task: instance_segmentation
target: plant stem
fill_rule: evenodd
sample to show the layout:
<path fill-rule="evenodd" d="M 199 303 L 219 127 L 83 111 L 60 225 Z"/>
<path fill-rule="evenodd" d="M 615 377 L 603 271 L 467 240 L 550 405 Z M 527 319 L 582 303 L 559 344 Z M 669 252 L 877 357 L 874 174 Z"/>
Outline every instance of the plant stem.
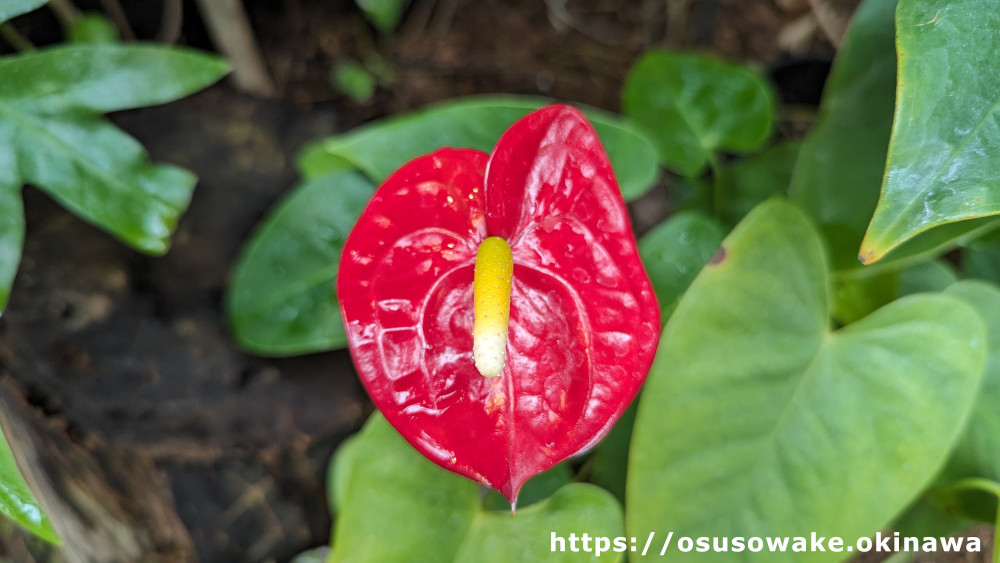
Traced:
<path fill-rule="evenodd" d="M 119 30 L 121 37 L 128 41 L 136 41 L 136 36 L 129 23 L 126 15 L 120 3 L 116 0 L 101 0 L 101 4 L 106 13 L 110 16 Z"/>
<path fill-rule="evenodd" d="M 67 32 L 72 28 L 74 24 L 81 16 L 80 11 L 68 0 L 48 0 L 47 5 L 54 13 L 65 31 Z"/>
<path fill-rule="evenodd" d="M 32 51 L 35 50 L 35 45 L 14 28 L 9 22 L 0 24 L 0 36 L 13 48 L 20 52 Z"/>
<path fill-rule="evenodd" d="M 993 553 L 992 558 L 993 563 L 1000 563 L 1000 483 L 984 478 L 965 478 L 945 487 L 946 490 L 955 491 L 972 490 L 985 492 L 994 495 L 998 501 L 998 509 L 994 519 Z"/>

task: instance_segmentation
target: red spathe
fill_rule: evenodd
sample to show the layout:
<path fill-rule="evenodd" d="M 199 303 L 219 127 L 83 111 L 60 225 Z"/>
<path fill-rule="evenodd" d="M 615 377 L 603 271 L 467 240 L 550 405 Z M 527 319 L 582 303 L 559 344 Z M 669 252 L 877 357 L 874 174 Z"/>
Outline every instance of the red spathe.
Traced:
<path fill-rule="evenodd" d="M 635 396 L 652 362 L 660 331 L 659 307 L 638 255 L 629 219 L 608 159 L 592 127 L 578 110 L 558 105 L 540 109 L 514 124 L 499 140 L 491 155 L 468 149 L 442 149 L 404 165 L 378 189 L 345 243 L 337 289 L 352 355 L 364 385 L 385 417 L 414 447 L 441 466 L 499 490 L 513 502 L 524 481 L 600 441 Z M 473 272 L 478 245 L 488 236 L 502 236 L 511 247 L 514 264 L 506 363 L 501 377 L 483 378 L 473 363 Z"/>

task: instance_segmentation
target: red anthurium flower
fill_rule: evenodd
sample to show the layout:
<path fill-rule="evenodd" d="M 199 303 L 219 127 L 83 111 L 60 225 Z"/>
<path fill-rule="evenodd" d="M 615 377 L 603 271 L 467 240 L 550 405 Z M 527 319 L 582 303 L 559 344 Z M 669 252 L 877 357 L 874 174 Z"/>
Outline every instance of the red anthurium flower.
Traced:
<path fill-rule="evenodd" d="M 566 106 L 549 106 L 516 122 L 499 140 L 491 156 L 476 150 L 442 149 L 404 165 L 378 189 L 345 244 L 338 277 L 338 293 L 352 353 L 360 376 L 378 408 L 413 446 L 441 466 L 499 490 L 513 503 L 521 486 L 529 478 L 600 441 L 634 397 L 651 364 L 659 334 L 659 307 L 638 256 L 630 222 L 609 162 L 595 132 L 579 111 Z"/>

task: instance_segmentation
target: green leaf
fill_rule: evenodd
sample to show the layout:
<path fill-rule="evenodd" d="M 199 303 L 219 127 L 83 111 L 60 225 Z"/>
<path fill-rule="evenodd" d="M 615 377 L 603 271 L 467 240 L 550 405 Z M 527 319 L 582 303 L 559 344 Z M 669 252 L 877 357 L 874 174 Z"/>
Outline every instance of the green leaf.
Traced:
<path fill-rule="evenodd" d="M 674 215 L 648 232 L 639 240 L 638 247 L 642 260 L 655 292 L 662 312 L 661 317 L 665 323 L 690 284 L 716 251 L 725 236 L 725 230 L 715 221 L 700 213 L 693 211 L 685 211 Z"/>
<path fill-rule="evenodd" d="M 990 71 L 996 66 L 991 54 L 1000 52 L 1000 12 L 992 0 L 929 0 L 900 3 L 896 16 L 897 46 L 899 53 L 898 101 L 885 174 L 877 208 L 861 247 L 862 260 L 869 263 L 877 260 L 906 240 L 937 225 L 1000 213 L 1000 164 L 995 156 L 1000 146 L 1000 74 Z"/>
<path fill-rule="evenodd" d="M 331 77 L 334 87 L 340 92 L 347 96 L 356 103 L 368 103 L 374 95 L 376 84 L 374 76 L 362 65 L 355 61 L 345 61 L 338 64 L 334 69 Z"/>
<path fill-rule="evenodd" d="M 985 327 L 976 312 L 956 296 L 922 294 L 903 298 L 842 329 L 830 330 L 829 274 L 819 233 L 800 210 L 788 203 L 772 200 L 755 209 L 723 242 L 724 259 L 705 268 L 690 287 L 667 325 L 637 413 L 629 462 L 628 511 L 629 535 L 644 535 L 649 530 L 673 530 L 677 536 L 806 536 L 821 529 L 823 535 L 856 538 L 872 535 L 910 503 L 942 463 L 962 429 L 983 373 L 987 352 Z M 838 560 L 840 553 L 785 553 L 744 553 L 744 560 Z M 715 554 L 715 559 L 726 560 L 729 554 Z M 689 555 L 672 551 L 682 561 Z"/>
<path fill-rule="evenodd" d="M 69 40 L 74 43 L 97 44 L 114 43 L 119 41 L 118 29 L 108 18 L 101 14 L 92 12 L 84 14 L 73 22 L 69 32 Z"/>
<path fill-rule="evenodd" d="M 42 115 L 61 113 L 97 114 L 164 103 L 178 99 L 212 84 L 228 72 L 228 66 L 219 58 L 183 48 L 142 45 L 71 45 L 52 48 L 0 59 L 0 101 L 8 112 L 37 118 Z"/>
<path fill-rule="evenodd" d="M 22 180 L 38 186 L 82 218 L 106 230 L 141 251 L 154 254 L 165 253 L 178 218 L 187 205 L 196 179 L 188 171 L 172 166 L 150 164 L 140 144 L 94 114 L 169 101 L 203 87 L 222 76 L 226 66 L 215 58 L 181 50 L 142 46 L 90 45 L 62 47 L 0 59 L 0 128 L 11 141 Z"/>
<path fill-rule="evenodd" d="M 614 494 L 617 499 L 624 504 L 627 481 L 627 466 L 628 455 L 638 400 L 635 400 L 623 414 L 605 438 L 596 446 L 590 461 L 591 474 L 590 481 Z"/>
<path fill-rule="evenodd" d="M 819 226 L 830 246 L 834 270 L 858 268 L 857 253 L 867 224 L 875 207 L 884 168 L 895 103 L 895 56 L 893 16 L 896 0 L 867 0 L 860 5 L 851 22 L 826 84 L 818 118 L 803 143 L 792 176 L 789 196 L 812 216 Z"/>
<path fill-rule="evenodd" d="M 431 106 L 407 115 L 389 118 L 366 125 L 346 134 L 325 139 L 307 147 L 299 157 L 299 170 L 309 179 L 349 166 L 362 170 L 376 183 L 380 183 L 408 161 L 442 147 L 469 148 L 490 152 L 503 132 L 516 121 L 531 111 L 552 103 L 549 99 L 509 96 L 483 96 L 454 100 Z M 623 197 L 627 200 L 638 198 L 652 187 L 658 176 L 656 156 L 650 140 L 627 120 L 595 109 L 581 108 L 596 130 L 611 160 Z"/>
<path fill-rule="evenodd" d="M 986 282 L 971 280 L 957 283 L 949 287 L 945 292 L 962 300 L 974 308 L 985 319 L 987 326 L 989 358 L 981 386 L 964 432 L 942 473 L 951 481 L 967 477 L 980 477 L 1000 481 L 1000 411 L 996 408 L 1000 401 L 1000 290 L 994 285 Z"/>
<path fill-rule="evenodd" d="M 518 494 L 517 502 L 518 510 L 531 506 L 538 502 L 548 499 L 560 489 L 574 480 L 569 463 L 561 463 L 533 477 L 526 482 Z M 510 503 L 500 492 L 491 488 L 487 493 L 483 502 L 484 509 L 493 510 L 509 511 Z"/>
<path fill-rule="evenodd" d="M 0 430 L 0 512 L 13 520 L 32 533 L 45 540 L 52 543 L 61 543 L 51 523 L 44 513 L 18 469 L 15 459 L 4 435 Z"/>
<path fill-rule="evenodd" d="M 930 260 L 904 269 L 900 272 L 897 296 L 904 296 L 924 292 L 941 292 L 959 280 L 954 268 L 949 263 L 942 260 Z"/>
<path fill-rule="evenodd" d="M 749 152 L 759 147 L 772 133 L 776 103 L 774 93 L 767 83 L 750 69 L 703 55 L 678 53 L 662 50 L 652 50 L 646 52 L 630 70 L 623 89 L 623 112 L 650 133 L 662 164 L 686 176 L 698 176 L 713 158 L 716 151 Z"/>
<path fill-rule="evenodd" d="M 252 236 L 236 265 L 227 298 L 227 313 L 236 338 L 246 350 L 263 355 L 292 355 L 344 347 L 347 343 L 335 291 L 337 274 L 343 243 L 374 190 L 374 185 L 357 171 L 336 172 L 308 181 L 295 189 L 282 200 Z"/>
<path fill-rule="evenodd" d="M 35 10 L 45 4 L 47 0 L 3 0 L 0 4 L 0 24 L 19 15 Z"/>
<path fill-rule="evenodd" d="M 408 0 L 356 0 L 358 7 L 361 8 L 365 15 L 380 32 L 385 33 L 392 31 L 396 28 L 408 3 Z"/>
<path fill-rule="evenodd" d="M 758 154 L 750 156 L 720 169 L 716 187 L 716 211 L 722 220 L 734 226 L 757 205 L 774 195 L 786 193 L 790 185 L 792 173 L 798 154 L 801 142 L 786 142 L 774 146 Z"/>
<path fill-rule="evenodd" d="M 14 155 L 10 149 L 8 136 L 4 134 L 4 129 L 0 126 L 0 316 L 5 309 L 20 260 L 24 238 L 25 222 L 20 188 L 21 182 L 18 177 Z"/>
<path fill-rule="evenodd" d="M 621 561 L 621 553 L 606 553 L 599 559 L 593 554 L 566 551 L 551 553 L 552 533 L 568 539 L 568 534 L 615 537 L 624 535 L 621 508 L 610 494 L 597 487 L 584 484 L 568 484 L 546 500 L 512 514 L 509 510 L 487 511 L 480 506 L 479 486 L 474 482 L 440 468 L 416 452 L 377 412 L 369 420 L 351 448 L 348 458 L 356 467 L 350 467 L 333 538 L 331 562 L 448 561 L 518 562 L 523 561 Z"/>

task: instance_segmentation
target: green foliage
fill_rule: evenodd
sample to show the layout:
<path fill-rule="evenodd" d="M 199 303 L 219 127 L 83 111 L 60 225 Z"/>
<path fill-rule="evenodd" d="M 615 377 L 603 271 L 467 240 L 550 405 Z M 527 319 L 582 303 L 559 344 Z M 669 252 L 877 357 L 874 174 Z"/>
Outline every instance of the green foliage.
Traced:
<path fill-rule="evenodd" d="M 374 95 L 376 84 L 376 79 L 363 65 L 355 61 L 345 61 L 338 64 L 333 70 L 331 77 L 334 87 L 357 103 L 368 103 Z"/>
<path fill-rule="evenodd" d="M 408 3 L 408 0 L 355 0 L 358 6 L 369 20 L 380 32 L 385 33 L 390 32 L 396 28 Z"/>
<path fill-rule="evenodd" d="M 653 187 L 662 166 L 683 175 L 668 182 L 674 214 L 643 236 L 638 247 L 659 300 L 665 326 L 656 360 L 640 398 L 592 453 L 540 475 L 524 487 L 521 509 L 512 518 L 497 496 L 424 460 L 377 415 L 339 450 L 330 471 L 331 502 L 338 513 L 331 560 L 548 560 L 565 554 L 549 553 L 549 532 L 624 535 L 621 510 L 614 498 L 624 501 L 629 537 L 667 530 L 688 536 L 869 536 L 890 525 L 928 535 L 951 533 L 975 519 L 994 521 L 1000 484 L 1000 419 L 995 414 L 1000 388 L 1000 289 L 974 277 L 1000 282 L 1000 220 L 990 218 L 1000 143 L 994 134 L 999 82 L 989 63 L 1000 46 L 998 17 L 982 0 L 905 2 L 865 0 L 852 21 L 826 86 L 818 119 L 806 139 L 768 145 L 776 113 L 773 90 L 751 69 L 705 56 L 652 50 L 632 67 L 622 93 L 625 118 L 587 109 L 610 156 L 625 199 L 633 202 Z M 315 143 L 303 152 L 297 164 L 306 178 L 258 228 L 237 266 L 227 304 L 239 342 L 257 354 L 286 355 L 345 346 L 334 291 L 341 244 L 375 186 L 410 159 L 445 146 L 490 150 L 507 126 L 550 100 L 495 95 L 447 102 L 407 115 L 388 118 Z M 742 553 L 746 560 L 834 560 L 842 553 Z M 858 253 L 875 213 L 866 248 L 889 254 L 874 267 L 858 263 Z M 0 235 L 19 242 L 20 222 L 0 223 Z"/>
<path fill-rule="evenodd" d="M 904 298 L 841 330 L 829 330 L 829 276 L 822 239 L 806 217 L 791 204 L 774 200 L 759 207 L 723 241 L 724 257 L 706 268 L 693 283 L 666 326 L 658 354 L 643 392 L 632 440 L 626 510 L 630 535 L 642 535 L 645 530 L 668 529 L 687 536 L 808 536 L 811 530 L 848 538 L 865 537 L 889 522 L 931 478 L 962 428 L 975 397 L 986 357 L 985 328 L 977 313 L 957 298 L 943 295 L 921 295 Z M 797 554 L 791 560 L 830 560 L 831 553 Z M 753 560 L 777 561 L 783 554 L 765 552 Z"/>
<path fill-rule="evenodd" d="M 476 483 L 441 469 L 412 449 L 377 412 L 347 448 L 336 455 L 337 466 L 345 482 L 336 486 L 339 498 L 331 561 L 371 562 L 394 561 L 456 561 L 513 562 L 543 560 L 550 561 L 587 561 L 586 553 L 550 553 L 550 532 L 563 535 L 587 533 L 614 537 L 624 534 L 621 508 L 612 495 L 592 485 L 572 484 L 560 488 L 546 500 L 512 514 L 508 507 L 497 511 L 483 509 Z M 590 560 L 622 561 L 621 554 L 605 554 L 600 560 L 590 553 Z"/>
<path fill-rule="evenodd" d="M 245 249 L 233 276 L 227 302 L 227 311 L 235 336 L 246 349 L 262 355 L 291 355 L 346 346 L 346 337 L 341 320 L 335 286 L 343 243 L 374 190 L 374 185 L 356 171 L 340 171 L 308 181 L 283 201 L 259 228 Z"/>
<path fill-rule="evenodd" d="M 0 5 L 0 23 L 38 8 L 45 4 L 47 0 L 4 0 Z"/>
<path fill-rule="evenodd" d="M 900 57 L 896 115 L 880 199 L 861 250 L 862 259 L 871 263 L 915 235 L 942 224 L 1000 213 L 1000 164 L 996 158 L 1000 142 L 1000 75 L 988 69 L 989 54 L 1000 52 L 1000 14 L 995 3 L 989 0 L 931 0 L 922 2 L 901 2 L 897 14 L 897 47 Z"/>
<path fill-rule="evenodd" d="M 145 46 L 83 45 L 59 47 L 0 59 L 0 163 L 6 163 L 0 183 L 4 199 L 11 203 L 22 183 L 32 183 L 84 219 L 100 227 L 142 252 L 161 254 L 167 250 L 170 235 L 188 203 L 196 179 L 191 173 L 175 166 L 151 164 L 143 148 L 136 141 L 98 116 L 102 113 L 168 102 L 207 86 L 226 73 L 226 65 L 214 57 L 179 49 Z M 0 297 L 8 294 L 18 258 L 23 228 L 19 203 L 12 203 L 0 233 Z"/>
<path fill-rule="evenodd" d="M 10 518 L 29 531 L 49 542 L 59 543 L 59 539 L 51 523 L 44 513 L 18 469 L 12 452 L 4 435 L 0 431 L 0 512 Z"/>
<path fill-rule="evenodd" d="M 639 240 L 639 250 L 643 263 L 652 282 L 661 310 L 661 321 L 666 321 L 691 282 L 716 251 L 725 236 L 725 231 L 716 221 L 701 213 L 694 211 L 687 211 L 676 214 L 656 227 Z"/>
<path fill-rule="evenodd" d="M 507 96 L 482 96 L 441 103 L 404 116 L 389 118 L 364 126 L 346 134 L 322 140 L 305 149 L 299 159 L 299 170 L 309 179 L 349 166 L 357 168 L 379 183 L 408 161 L 442 147 L 469 148 L 490 152 L 500 135 L 513 123 L 530 112 L 550 103 L 547 99 Z M 658 175 L 655 153 L 647 137 L 628 121 L 597 110 L 585 109 L 611 160 L 623 196 L 627 201 L 640 197 L 651 188 Z"/>
<path fill-rule="evenodd" d="M 85 220 L 105 230 L 136 249 L 153 255 L 167 251 L 170 235 L 188 203 L 196 178 L 189 172 L 175 166 L 151 164 L 141 144 L 99 117 L 104 113 L 168 102 L 207 86 L 227 72 L 226 64 L 216 58 L 182 49 L 149 46 L 100 44 L 116 39 L 101 17 L 81 17 L 70 33 L 72 40 L 85 44 L 56 47 L 0 58 L 0 313 L 6 307 L 21 254 L 26 229 L 20 187 L 29 182 Z M 53 528 L 19 472 L 6 439 L 0 433 L 0 512 L 48 542 L 59 542 Z M 32 0 L 5 0 L 0 6 L 0 22 L 36 8 L 45 2 Z"/>
<path fill-rule="evenodd" d="M 624 113 L 645 128 L 653 140 L 662 164 L 686 176 L 698 176 L 714 158 L 717 151 L 748 152 L 757 148 L 771 135 L 776 103 L 772 90 L 762 79 L 749 69 L 702 55 L 682 54 L 666 51 L 650 51 L 643 55 L 631 70 L 624 86 L 623 101 Z"/>
<path fill-rule="evenodd" d="M 119 40 L 118 31 L 113 22 L 101 14 L 97 13 L 86 13 L 74 21 L 68 33 L 68 38 L 71 43 L 89 43 L 93 44 L 114 43 Z"/>

